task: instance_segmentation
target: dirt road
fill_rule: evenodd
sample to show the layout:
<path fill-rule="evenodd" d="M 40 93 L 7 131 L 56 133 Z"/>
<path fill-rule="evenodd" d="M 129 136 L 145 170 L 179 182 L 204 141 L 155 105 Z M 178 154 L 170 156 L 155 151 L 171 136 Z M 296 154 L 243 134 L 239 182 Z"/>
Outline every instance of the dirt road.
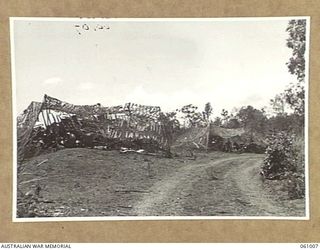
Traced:
<path fill-rule="evenodd" d="M 36 157 L 31 159 L 23 165 L 24 171 L 18 174 L 19 194 L 26 194 L 40 186 L 41 190 L 38 203 L 26 208 L 36 211 L 37 216 L 79 217 L 84 216 L 304 216 L 304 200 L 289 201 L 286 193 L 272 189 L 274 182 L 263 182 L 259 176 L 259 169 L 264 156 L 253 154 L 237 154 L 217 152 L 204 153 L 198 152 L 196 159 L 181 155 L 172 159 L 167 158 L 132 154 L 121 154 L 116 151 L 107 151 L 87 149 L 67 149 Z M 24 211 L 20 217 L 28 216 L 28 211 Z"/>
<path fill-rule="evenodd" d="M 204 216 L 231 216 L 287 216 L 291 214 L 290 209 L 275 200 L 275 198 L 266 193 L 263 188 L 263 183 L 258 173 L 263 157 L 262 155 L 246 155 L 230 156 L 227 158 L 212 160 L 206 163 L 198 164 L 191 163 L 181 168 L 170 177 L 158 182 L 151 188 L 151 192 L 145 195 L 138 203 L 134 205 L 134 214 L 142 216 L 152 215 L 157 216 L 166 216 L 170 215 L 179 216 L 193 215 Z M 199 190 L 202 190 L 203 194 L 199 194 Z"/>

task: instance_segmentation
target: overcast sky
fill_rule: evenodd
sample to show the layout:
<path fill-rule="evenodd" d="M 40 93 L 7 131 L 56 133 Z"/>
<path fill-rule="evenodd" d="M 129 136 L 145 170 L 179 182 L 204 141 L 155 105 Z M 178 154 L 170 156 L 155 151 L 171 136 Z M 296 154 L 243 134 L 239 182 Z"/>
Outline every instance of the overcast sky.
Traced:
<path fill-rule="evenodd" d="M 286 28 L 289 20 L 252 20 L 248 19 L 240 21 L 191 21 L 113 21 L 106 19 L 102 21 L 75 20 L 67 21 L 43 21 L 33 20 L 14 20 L 14 35 L 17 111 L 19 114 L 33 101 L 41 101 L 44 94 L 75 104 L 93 104 L 100 103 L 105 106 L 119 105 L 128 102 L 149 105 L 159 105 L 165 112 L 192 103 L 203 109 L 206 102 L 211 102 L 215 115 L 220 114 L 222 108 L 230 110 L 234 107 L 250 105 L 260 108 L 269 104 L 269 100 L 284 89 L 286 85 L 296 79 L 288 73 L 286 65 L 292 51 L 286 47 Z M 79 24 L 80 28 L 74 27 Z"/>

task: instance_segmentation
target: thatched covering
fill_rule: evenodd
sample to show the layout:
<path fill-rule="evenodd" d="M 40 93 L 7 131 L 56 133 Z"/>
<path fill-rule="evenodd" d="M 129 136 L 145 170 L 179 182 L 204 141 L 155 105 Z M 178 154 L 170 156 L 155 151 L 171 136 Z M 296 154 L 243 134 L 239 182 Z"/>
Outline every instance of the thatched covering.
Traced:
<path fill-rule="evenodd" d="M 209 141 L 209 145 L 208 143 L 209 148 L 216 150 L 221 150 L 231 152 L 248 152 L 263 153 L 266 147 L 266 143 L 262 136 L 258 134 L 251 131 L 247 131 L 243 128 L 231 129 L 224 128 L 216 126 L 211 126 L 210 130 Z"/>

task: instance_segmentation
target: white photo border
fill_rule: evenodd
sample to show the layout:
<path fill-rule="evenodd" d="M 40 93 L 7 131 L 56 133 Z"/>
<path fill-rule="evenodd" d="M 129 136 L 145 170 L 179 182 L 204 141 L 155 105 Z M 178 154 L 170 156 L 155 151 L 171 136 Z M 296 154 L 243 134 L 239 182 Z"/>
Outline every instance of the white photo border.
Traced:
<path fill-rule="evenodd" d="M 12 222 L 28 222 L 81 221 L 149 221 L 160 220 L 164 221 L 179 220 L 310 220 L 310 203 L 309 170 L 309 89 L 310 85 L 309 78 L 310 31 L 310 16 L 284 16 L 280 17 L 225 17 L 203 18 L 88 18 L 74 17 L 70 18 L 60 17 L 10 17 L 10 36 L 11 58 L 12 95 L 13 139 L 13 158 L 12 207 Z M 14 21 L 48 21 L 57 22 L 61 21 L 66 22 L 72 22 L 76 21 L 87 22 L 97 21 L 120 22 L 126 22 L 130 21 L 139 22 L 171 22 L 192 21 L 196 22 L 207 21 L 213 21 L 217 22 L 222 21 L 241 21 L 247 21 L 290 20 L 293 19 L 306 19 L 306 27 L 305 76 L 305 141 L 305 202 L 305 216 L 298 217 L 290 216 L 106 216 L 84 217 L 49 217 L 27 218 L 17 218 L 17 138 L 16 103 L 16 86 L 15 63 L 14 25 Z"/>

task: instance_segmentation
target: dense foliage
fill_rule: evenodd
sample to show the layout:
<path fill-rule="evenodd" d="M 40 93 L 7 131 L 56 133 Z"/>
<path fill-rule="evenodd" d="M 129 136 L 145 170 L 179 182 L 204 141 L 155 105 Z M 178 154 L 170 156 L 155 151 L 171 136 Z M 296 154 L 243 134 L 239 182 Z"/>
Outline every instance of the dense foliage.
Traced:
<path fill-rule="evenodd" d="M 302 198 L 305 194 L 304 158 L 304 139 L 297 139 L 296 135 L 301 138 L 304 138 L 305 98 L 305 61 L 306 39 L 306 20 L 291 20 L 288 25 L 287 30 L 289 37 L 287 40 L 287 47 L 292 49 L 292 56 L 287 64 L 289 72 L 297 77 L 297 83 L 292 83 L 281 93 L 277 95 L 271 101 L 271 105 L 276 114 L 268 122 L 273 132 L 268 138 L 268 146 L 266 152 L 266 156 L 262 168 L 262 174 L 267 179 L 282 179 L 286 180 L 286 185 L 290 198 Z M 291 113 L 286 113 L 287 108 Z"/>
<path fill-rule="evenodd" d="M 288 48 L 292 49 L 292 55 L 287 63 L 288 70 L 291 74 L 296 76 L 297 82 L 290 84 L 283 92 L 279 94 L 272 100 L 271 99 L 271 104 L 276 112 L 279 114 L 284 112 L 284 107 L 286 106 L 292 111 L 296 114 L 300 116 L 299 122 L 303 121 L 304 114 L 305 98 L 305 70 L 306 64 L 305 60 L 306 42 L 306 20 L 299 19 L 297 20 L 291 20 L 289 23 L 286 31 L 288 32 L 289 36 L 286 44 Z"/>
<path fill-rule="evenodd" d="M 294 135 L 289 136 L 284 132 L 279 132 L 273 134 L 268 137 L 268 146 L 266 152 L 267 157 L 264 159 L 264 163 L 262 168 L 262 172 L 264 176 L 268 179 L 278 179 L 284 176 L 286 172 L 292 171 L 296 171 L 297 166 L 296 165 L 297 158 L 296 153 L 293 147 Z"/>
<path fill-rule="evenodd" d="M 304 81 L 305 77 L 305 62 L 306 40 L 306 20 L 304 19 L 300 19 L 296 20 L 290 20 L 286 31 L 288 32 L 289 36 L 287 40 L 287 47 L 293 50 L 292 55 L 292 56 L 287 64 L 290 73 L 297 76 L 298 81 Z"/>

